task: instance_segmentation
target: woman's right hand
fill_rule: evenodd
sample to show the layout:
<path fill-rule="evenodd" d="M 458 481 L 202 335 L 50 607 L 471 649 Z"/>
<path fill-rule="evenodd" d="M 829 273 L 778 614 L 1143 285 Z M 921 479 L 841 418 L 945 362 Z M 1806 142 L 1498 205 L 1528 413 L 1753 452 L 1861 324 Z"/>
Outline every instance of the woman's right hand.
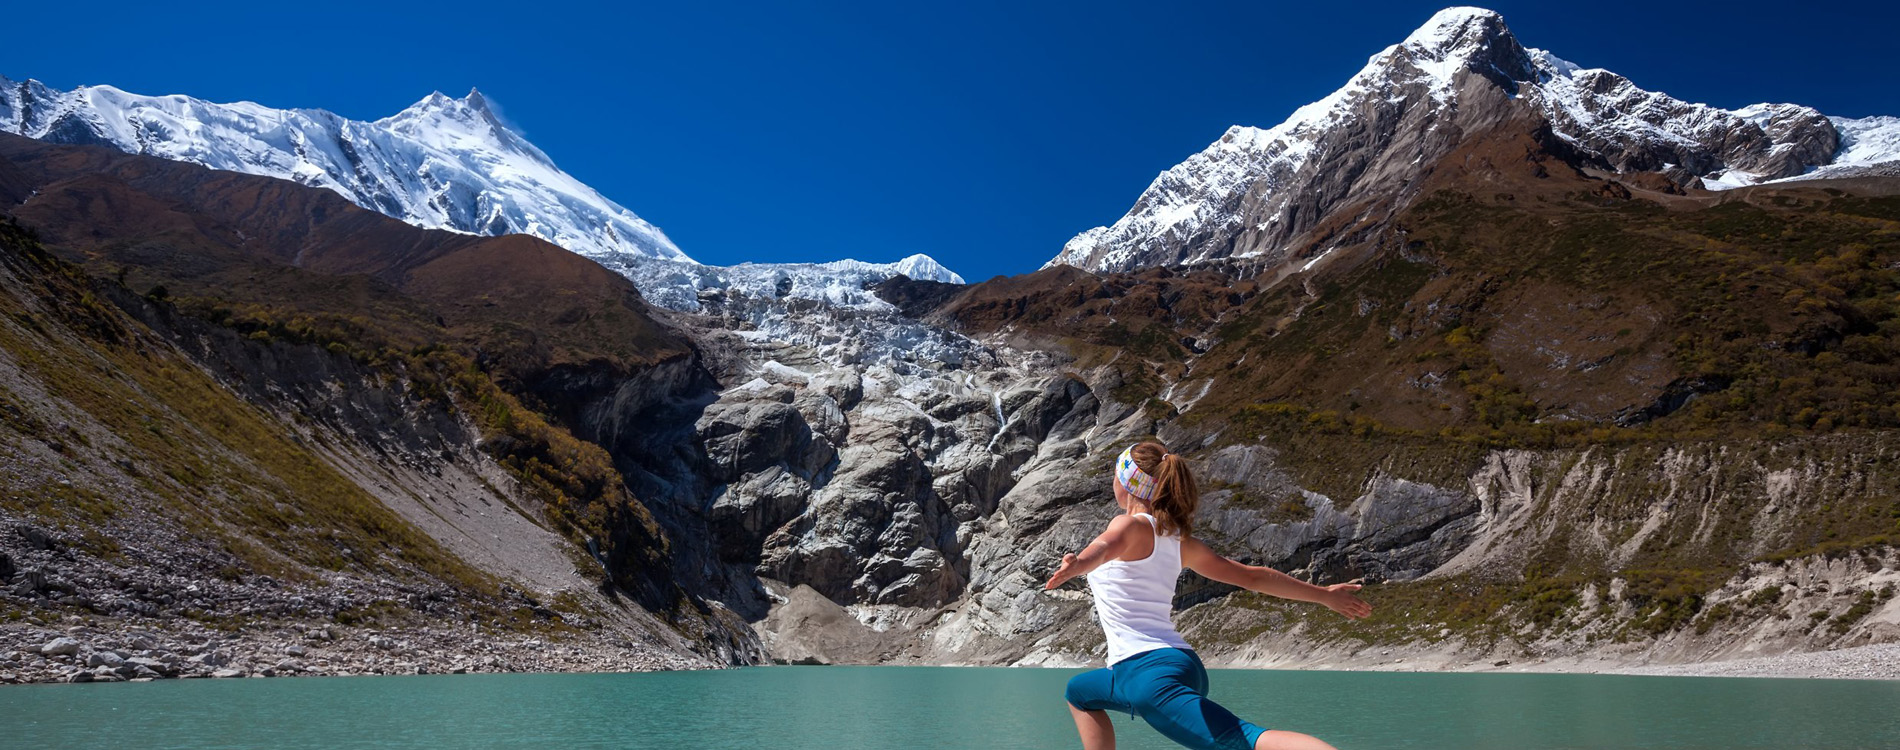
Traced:
<path fill-rule="evenodd" d="M 1349 619 L 1359 619 L 1370 615 L 1372 611 L 1371 605 L 1353 594 L 1363 587 L 1358 583 L 1343 583 L 1325 586 L 1327 594 L 1320 603 Z"/>
<path fill-rule="evenodd" d="M 1064 555 L 1058 568 L 1045 585 L 1045 590 L 1053 590 L 1077 575 L 1077 555 L 1073 553 Z"/>

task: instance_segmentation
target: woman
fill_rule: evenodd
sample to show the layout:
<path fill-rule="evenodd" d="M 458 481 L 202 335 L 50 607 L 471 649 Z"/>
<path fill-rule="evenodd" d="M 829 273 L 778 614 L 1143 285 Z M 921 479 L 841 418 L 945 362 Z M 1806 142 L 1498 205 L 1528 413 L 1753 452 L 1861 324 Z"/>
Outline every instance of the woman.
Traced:
<path fill-rule="evenodd" d="M 1118 457 L 1113 490 L 1122 511 L 1080 554 L 1067 554 L 1044 588 L 1053 589 L 1075 577 L 1086 575 L 1107 643 L 1107 667 L 1079 675 L 1069 681 L 1066 696 L 1086 750 L 1112 750 L 1115 742 L 1108 709 L 1138 714 L 1169 739 L 1191 748 L 1274 750 L 1333 750 L 1331 745 L 1305 734 L 1262 728 L 1240 719 L 1206 697 L 1207 677 L 1203 664 L 1172 625 L 1171 612 L 1175 582 L 1183 565 L 1210 579 L 1278 597 L 1321 604 L 1351 619 L 1370 615 L 1371 606 L 1352 594 L 1359 584 L 1312 585 L 1268 568 L 1244 565 L 1218 555 L 1191 535 L 1199 490 L 1183 459 L 1156 442 L 1145 442 L 1127 449 Z"/>

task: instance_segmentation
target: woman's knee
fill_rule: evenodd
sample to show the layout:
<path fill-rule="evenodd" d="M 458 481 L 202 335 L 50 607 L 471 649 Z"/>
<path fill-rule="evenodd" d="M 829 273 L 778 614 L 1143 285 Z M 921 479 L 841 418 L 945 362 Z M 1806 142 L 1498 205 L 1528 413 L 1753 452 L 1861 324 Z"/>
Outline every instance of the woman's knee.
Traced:
<path fill-rule="evenodd" d="M 1079 685 L 1082 675 L 1077 675 L 1069 680 L 1065 688 L 1064 697 L 1067 702 L 1078 707 L 1085 699 L 1082 694 L 1081 686 Z"/>
<path fill-rule="evenodd" d="M 1099 669 L 1076 675 L 1069 680 L 1065 688 L 1065 700 L 1072 706 L 1085 710 L 1093 710 L 1104 707 L 1104 703 L 1110 700 L 1108 669 Z"/>

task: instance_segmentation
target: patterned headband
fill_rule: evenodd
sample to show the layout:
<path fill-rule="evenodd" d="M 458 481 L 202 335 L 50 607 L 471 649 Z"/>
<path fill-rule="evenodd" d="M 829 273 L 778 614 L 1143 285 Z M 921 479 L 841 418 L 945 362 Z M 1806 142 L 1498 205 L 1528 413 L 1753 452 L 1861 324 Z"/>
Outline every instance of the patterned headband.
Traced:
<path fill-rule="evenodd" d="M 1158 484 L 1157 480 L 1138 466 L 1132 457 L 1132 446 L 1120 454 L 1116 466 L 1117 481 L 1133 496 L 1144 501 L 1152 500 L 1156 492 Z"/>

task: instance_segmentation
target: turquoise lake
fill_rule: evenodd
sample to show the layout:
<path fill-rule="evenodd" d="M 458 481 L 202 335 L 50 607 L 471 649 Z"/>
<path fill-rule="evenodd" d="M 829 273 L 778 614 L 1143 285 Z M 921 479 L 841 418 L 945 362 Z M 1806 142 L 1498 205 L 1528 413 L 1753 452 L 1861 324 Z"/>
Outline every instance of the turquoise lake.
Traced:
<path fill-rule="evenodd" d="M 978 668 L 844 667 L 768 667 L 687 673 L 486 675 L 170 681 L 148 683 L 0 687 L 0 747 L 21 748 L 805 748 L 820 750 L 907 748 L 1079 748 L 1061 696 L 1064 683 L 1079 670 Z M 1211 696 L 1257 724 L 1313 733 L 1345 750 L 1387 748 L 1463 750 L 1597 749 L 1900 748 L 1900 682 L 1501 674 L 1430 674 L 1214 670 Z M 1114 718 L 1121 748 L 1174 748 L 1144 724 L 1120 714 Z"/>

